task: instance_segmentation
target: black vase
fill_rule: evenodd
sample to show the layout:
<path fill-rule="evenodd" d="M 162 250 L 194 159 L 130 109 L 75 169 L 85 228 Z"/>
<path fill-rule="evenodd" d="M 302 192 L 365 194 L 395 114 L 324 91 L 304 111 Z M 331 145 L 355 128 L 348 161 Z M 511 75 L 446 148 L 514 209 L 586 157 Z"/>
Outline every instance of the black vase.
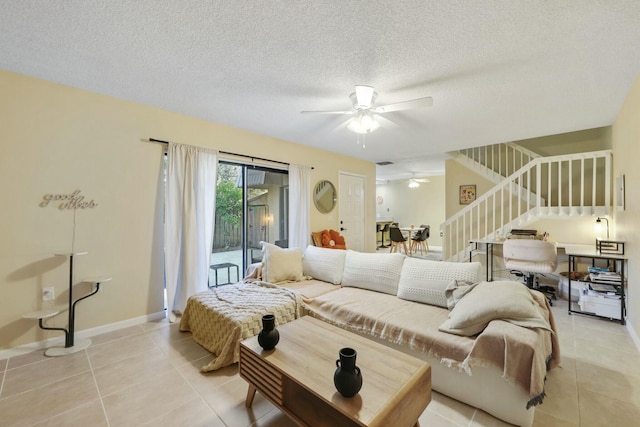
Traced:
<path fill-rule="evenodd" d="M 278 331 L 275 327 L 275 316 L 272 314 L 267 314 L 262 317 L 263 328 L 258 335 L 258 342 L 261 347 L 266 350 L 270 350 L 274 348 L 279 341 L 280 336 Z"/>
<path fill-rule="evenodd" d="M 337 368 L 334 374 L 334 383 L 336 388 L 341 395 L 347 398 L 355 396 L 361 389 L 363 381 L 360 369 L 356 365 L 356 360 L 357 352 L 351 348 L 342 348 L 339 353 L 340 359 L 335 361 Z"/>

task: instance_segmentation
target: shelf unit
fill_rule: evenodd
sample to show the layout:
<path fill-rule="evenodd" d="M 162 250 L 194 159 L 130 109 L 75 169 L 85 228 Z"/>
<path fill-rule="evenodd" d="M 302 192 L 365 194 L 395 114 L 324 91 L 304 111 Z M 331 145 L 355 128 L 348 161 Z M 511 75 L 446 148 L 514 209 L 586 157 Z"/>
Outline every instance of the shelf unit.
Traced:
<path fill-rule="evenodd" d="M 62 256 L 69 257 L 69 287 L 68 310 L 68 321 L 67 328 L 49 327 L 44 325 L 43 320 L 58 315 L 61 310 L 52 309 L 35 311 L 21 316 L 27 319 L 38 319 L 39 327 L 44 330 L 50 330 L 63 331 L 65 334 L 65 347 L 51 347 L 45 351 L 45 355 L 50 356 L 61 356 L 77 352 L 89 347 L 91 343 L 91 339 L 82 339 L 75 342 L 75 309 L 77 303 L 97 293 L 100 289 L 100 285 L 111 280 L 111 277 L 106 277 L 87 279 L 81 281 L 81 283 L 92 283 L 95 289 L 90 293 L 84 296 L 74 300 L 73 290 L 74 286 L 73 275 L 73 269 L 74 257 L 87 254 L 89 252 L 78 252 L 74 253 L 56 254 L 54 256 Z"/>
<path fill-rule="evenodd" d="M 627 284 L 626 269 L 627 257 L 623 255 L 624 249 L 617 253 L 603 253 L 596 247 L 585 245 L 568 245 L 565 249 L 569 264 L 568 283 L 568 296 L 569 294 L 568 314 L 576 313 L 581 314 L 604 318 L 615 319 L 612 316 L 600 315 L 595 312 L 586 311 L 572 308 L 579 303 L 571 301 L 572 286 L 571 285 L 572 281 L 588 284 L 593 283 L 605 284 L 613 286 L 617 290 L 616 294 L 620 296 L 620 316 L 619 321 L 623 326 L 625 323 L 626 307 L 625 296 L 625 285 Z M 581 259 L 591 259 L 591 266 L 596 266 L 596 261 L 606 261 L 608 265 L 613 263 L 613 270 L 620 274 L 620 282 L 604 281 L 591 281 L 587 279 L 577 280 L 571 279 L 573 271 L 577 270 L 577 262 Z M 623 249 L 624 247 L 624 242 L 615 242 L 621 244 Z"/>

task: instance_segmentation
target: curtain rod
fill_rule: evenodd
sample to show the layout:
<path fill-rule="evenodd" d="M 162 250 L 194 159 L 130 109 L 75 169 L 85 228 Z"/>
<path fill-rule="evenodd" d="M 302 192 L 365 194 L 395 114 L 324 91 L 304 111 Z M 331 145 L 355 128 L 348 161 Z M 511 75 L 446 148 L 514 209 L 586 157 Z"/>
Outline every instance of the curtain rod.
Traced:
<path fill-rule="evenodd" d="M 290 165 L 290 163 L 279 161 L 264 158 L 235 153 L 223 151 L 219 151 L 219 153 L 223 154 L 230 155 L 247 158 L 253 160 L 260 160 L 269 162 L 276 163 L 288 166 Z M 167 141 L 157 139 L 153 138 L 149 138 L 150 143 L 151 142 L 156 142 L 165 144 L 169 144 L 169 142 Z M 315 167 L 311 167 L 312 171 Z"/>

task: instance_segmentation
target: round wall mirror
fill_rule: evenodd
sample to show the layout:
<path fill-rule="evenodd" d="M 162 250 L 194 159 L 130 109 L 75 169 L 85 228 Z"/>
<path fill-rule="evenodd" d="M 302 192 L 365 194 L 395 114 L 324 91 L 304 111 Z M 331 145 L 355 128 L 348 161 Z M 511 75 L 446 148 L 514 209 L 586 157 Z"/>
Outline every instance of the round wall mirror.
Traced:
<path fill-rule="evenodd" d="M 336 191 L 334 186 L 331 182 L 326 180 L 323 180 L 318 182 L 315 186 L 313 196 L 314 203 L 317 209 L 322 213 L 328 213 L 335 207 L 336 201 Z"/>

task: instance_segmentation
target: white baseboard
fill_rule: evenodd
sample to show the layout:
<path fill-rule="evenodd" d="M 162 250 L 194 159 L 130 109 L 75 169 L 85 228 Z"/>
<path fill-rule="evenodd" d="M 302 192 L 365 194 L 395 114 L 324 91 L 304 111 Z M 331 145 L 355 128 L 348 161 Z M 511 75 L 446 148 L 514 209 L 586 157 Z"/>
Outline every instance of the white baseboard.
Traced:
<path fill-rule="evenodd" d="M 638 350 L 639 352 L 640 350 L 640 338 L 629 321 L 627 320 L 626 322 L 626 326 L 628 331 Z"/>
<path fill-rule="evenodd" d="M 122 321 L 76 332 L 74 337 L 79 339 L 86 338 L 128 327 L 146 323 L 152 321 L 158 320 L 166 317 L 166 312 L 162 311 Z M 54 346 L 64 345 L 64 335 L 47 339 L 42 341 L 30 343 L 6 350 L 0 350 L 0 360 L 25 354 L 36 350 L 45 349 Z"/>

